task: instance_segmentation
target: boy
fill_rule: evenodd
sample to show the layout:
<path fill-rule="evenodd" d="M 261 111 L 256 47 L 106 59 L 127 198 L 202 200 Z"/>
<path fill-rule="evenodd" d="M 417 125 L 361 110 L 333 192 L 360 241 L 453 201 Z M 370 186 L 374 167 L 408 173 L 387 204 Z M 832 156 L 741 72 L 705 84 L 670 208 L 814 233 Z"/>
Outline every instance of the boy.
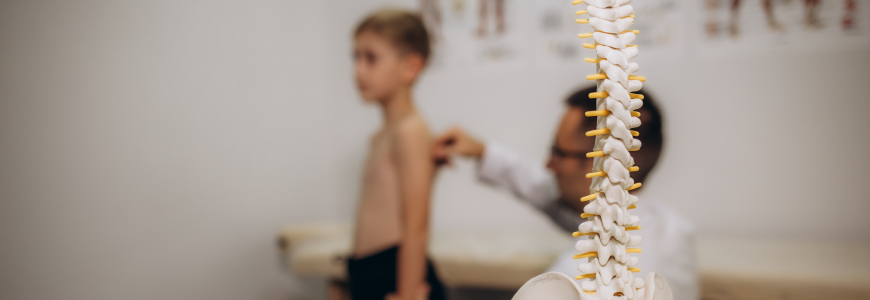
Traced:
<path fill-rule="evenodd" d="M 365 168 L 354 238 L 352 257 L 348 262 L 348 274 L 351 297 L 355 300 L 414 299 L 425 298 L 428 293 L 430 299 L 444 299 L 443 289 L 426 257 L 430 193 L 436 168 L 431 158 L 431 137 L 427 124 L 414 106 L 412 99 L 413 85 L 424 68 L 431 50 L 429 36 L 420 17 L 404 10 L 379 10 L 364 19 L 357 27 L 354 33 L 355 76 L 359 92 L 366 102 L 376 104 L 382 109 L 383 125 L 371 138 L 369 154 Z"/>

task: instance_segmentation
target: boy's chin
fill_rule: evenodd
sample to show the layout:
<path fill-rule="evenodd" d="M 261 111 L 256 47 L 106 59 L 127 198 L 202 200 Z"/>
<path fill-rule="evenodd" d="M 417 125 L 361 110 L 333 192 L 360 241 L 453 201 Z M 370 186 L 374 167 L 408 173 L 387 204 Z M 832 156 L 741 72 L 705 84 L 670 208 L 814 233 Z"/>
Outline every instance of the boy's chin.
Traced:
<path fill-rule="evenodd" d="M 364 103 L 369 104 L 373 104 L 378 103 L 380 102 L 380 98 L 373 94 L 367 93 L 361 93 L 361 99 L 362 97 Z"/>

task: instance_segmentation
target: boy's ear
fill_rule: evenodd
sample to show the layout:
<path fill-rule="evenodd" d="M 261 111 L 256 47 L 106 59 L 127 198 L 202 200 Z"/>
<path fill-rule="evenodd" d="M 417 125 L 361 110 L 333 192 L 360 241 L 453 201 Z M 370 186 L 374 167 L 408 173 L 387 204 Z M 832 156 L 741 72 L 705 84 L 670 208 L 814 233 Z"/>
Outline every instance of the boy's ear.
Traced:
<path fill-rule="evenodd" d="M 422 71 L 425 66 L 425 62 L 421 54 L 415 53 L 409 53 L 403 56 L 405 56 L 403 60 L 405 65 L 404 79 L 410 84 L 414 82 Z"/>

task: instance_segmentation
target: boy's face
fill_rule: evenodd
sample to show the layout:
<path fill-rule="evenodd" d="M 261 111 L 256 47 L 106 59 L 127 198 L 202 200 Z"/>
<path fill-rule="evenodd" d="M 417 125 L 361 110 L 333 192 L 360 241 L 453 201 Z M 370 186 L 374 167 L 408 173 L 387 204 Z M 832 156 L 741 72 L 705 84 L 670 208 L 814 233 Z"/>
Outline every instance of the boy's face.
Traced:
<path fill-rule="evenodd" d="M 354 38 L 354 45 L 355 75 L 357 87 L 363 99 L 370 101 L 380 101 L 384 100 L 400 89 L 409 86 L 413 81 L 414 74 L 409 78 L 409 68 L 406 55 L 402 55 L 396 47 L 387 40 L 370 31 L 363 31 Z"/>
<path fill-rule="evenodd" d="M 585 154 L 594 148 L 594 138 L 585 136 L 581 126 L 585 122 L 594 122 L 596 118 L 586 118 L 582 109 L 571 107 L 565 114 L 557 130 L 554 145 L 554 149 L 547 164 L 548 168 L 553 171 L 562 194 L 562 198 L 579 210 L 584 205 L 578 200 L 582 197 L 587 195 L 592 180 L 584 176 L 592 170 L 593 159 L 585 158 Z"/>

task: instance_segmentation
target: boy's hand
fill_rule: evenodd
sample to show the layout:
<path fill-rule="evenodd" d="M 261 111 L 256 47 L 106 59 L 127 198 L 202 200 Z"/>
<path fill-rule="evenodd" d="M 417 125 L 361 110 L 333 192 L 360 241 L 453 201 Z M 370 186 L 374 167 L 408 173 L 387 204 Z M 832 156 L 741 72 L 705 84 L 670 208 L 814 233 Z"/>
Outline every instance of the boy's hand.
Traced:
<path fill-rule="evenodd" d="M 418 288 L 412 299 L 403 299 L 394 293 L 388 293 L 384 300 L 425 300 L 429 299 L 430 287 L 427 283 L 421 283 Z"/>
<path fill-rule="evenodd" d="M 485 150 L 485 145 L 480 141 L 468 134 L 461 127 L 453 127 L 438 136 L 434 144 L 432 152 L 435 160 L 438 165 L 451 165 L 450 156 L 457 155 L 479 159 L 483 154 Z"/>

